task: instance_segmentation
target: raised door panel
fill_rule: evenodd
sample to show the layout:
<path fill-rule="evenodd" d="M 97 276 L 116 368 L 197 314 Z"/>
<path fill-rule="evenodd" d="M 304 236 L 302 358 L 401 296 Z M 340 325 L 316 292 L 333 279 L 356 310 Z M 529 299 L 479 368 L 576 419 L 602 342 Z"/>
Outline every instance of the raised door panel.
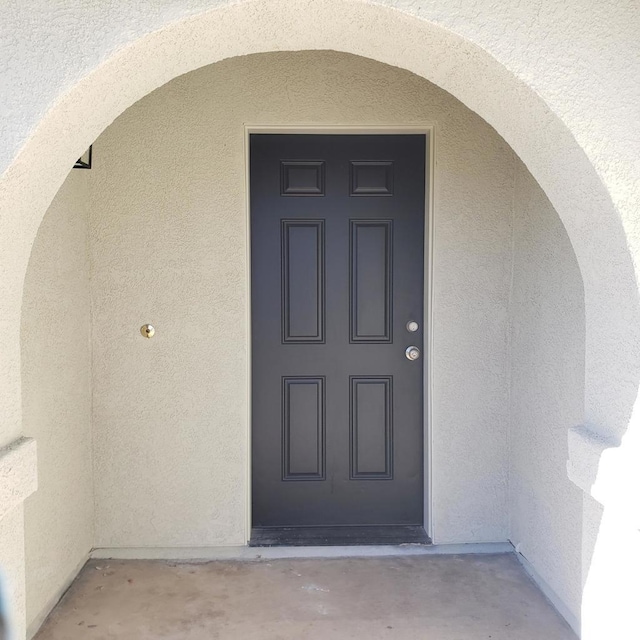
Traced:
<path fill-rule="evenodd" d="M 389 480 L 393 479 L 393 428 L 392 419 L 393 413 L 392 378 L 387 376 L 365 377 L 351 376 L 350 384 L 350 478 L 359 480 L 366 479 Z"/>
<path fill-rule="evenodd" d="M 392 310 L 393 298 L 392 287 L 393 277 L 392 268 L 393 224 L 391 220 L 351 220 L 350 225 L 350 314 L 351 318 L 350 342 L 379 343 L 392 343 Z"/>
<path fill-rule="evenodd" d="M 323 343 L 325 339 L 325 276 L 324 220 L 281 220 L 282 314 L 282 343 L 294 342 L 299 343 Z"/>
<path fill-rule="evenodd" d="M 282 460 L 283 480 L 325 480 L 325 386 L 323 377 L 284 377 L 282 389 Z"/>

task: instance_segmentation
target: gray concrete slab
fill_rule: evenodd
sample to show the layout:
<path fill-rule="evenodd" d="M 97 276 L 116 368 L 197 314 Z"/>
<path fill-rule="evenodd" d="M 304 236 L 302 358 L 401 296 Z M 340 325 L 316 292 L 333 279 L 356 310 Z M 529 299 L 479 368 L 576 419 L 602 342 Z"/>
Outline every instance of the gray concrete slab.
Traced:
<path fill-rule="evenodd" d="M 143 560 L 93 560 L 88 563 L 36 636 L 37 640 L 259 640 L 419 640 L 575 640 L 575 635 L 551 606 L 511 554 L 483 555 L 289 559 L 252 561 L 218 561 L 195 563 Z"/>

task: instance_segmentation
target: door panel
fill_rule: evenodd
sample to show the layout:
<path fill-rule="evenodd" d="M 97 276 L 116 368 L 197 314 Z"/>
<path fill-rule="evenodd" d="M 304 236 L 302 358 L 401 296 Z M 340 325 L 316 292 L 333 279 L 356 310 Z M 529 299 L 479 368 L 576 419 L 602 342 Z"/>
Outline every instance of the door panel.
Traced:
<path fill-rule="evenodd" d="M 407 346 L 423 347 L 423 304 L 425 180 L 425 135 L 302 135 L 252 134 L 250 144 L 252 275 L 252 452 L 253 526 L 257 528 L 336 527 L 419 526 L 423 523 L 423 360 L 411 361 L 404 355 Z M 419 331 L 411 333 L 405 327 L 410 320 L 418 323 Z"/>
<path fill-rule="evenodd" d="M 392 283 L 393 279 L 392 268 L 392 229 L 393 221 L 359 220 L 350 220 L 351 247 L 350 268 L 350 286 L 351 342 L 373 343 L 378 342 L 392 342 Z"/>
<path fill-rule="evenodd" d="M 350 404 L 351 464 L 350 475 L 351 479 L 382 479 L 389 480 L 393 478 L 393 435 L 392 424 L 393 406 L 392 393 L 393 377 L 359 377 L 351 376 Z"/>
<path fill-rule="evenodd" d="M 291 342 L 304 343 L 325 341 L 324 327 L 325 313 L 324 278 L 325 269 L 324 262 L 324 221 L 290 220 L 282 220 L 281 246 L 282 250 L 281 262 L 282 268 L 282 303 L 283 343 Z"/>
<path fill-rule="evenodd" d="M 282 440 L 283 480 L 325 480 L 325 409 L 324 378 L 302 377 L 295 378 L 285 377 L 283 381 L 283 402 L 282 409 L 283 429 Z"/>

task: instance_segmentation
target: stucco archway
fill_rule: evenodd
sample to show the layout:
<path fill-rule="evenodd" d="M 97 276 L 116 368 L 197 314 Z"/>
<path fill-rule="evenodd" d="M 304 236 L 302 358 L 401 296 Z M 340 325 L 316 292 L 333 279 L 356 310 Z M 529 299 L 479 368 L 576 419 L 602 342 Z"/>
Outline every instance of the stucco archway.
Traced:
<path fill-rule="evenodd" d="M 587 353 L 586 424 L 603 434 L 619 439 L 628 425 L 638 386 L 638 294 L 632 263 L 619 215 L 600 177 L 566 125 L 553 113 L 535 92 L 474 43 L 436 25 L 387 7 L 351 0 L 319 0 L 311 4 L 289 0 L 259 1 L 232 4 L 171 24 L 118 51 L 67 92 L 44 117 L 0 181 L 0 208 L 3 212 L 2 257 L 3 288 L 2 387 L 5 399 L 2 417 L 8 427 L 3 439 L 7 442 L 20 433 L 19 323 L 23 281 L 30 250 L 41 219 L 74 160 L 114 118 L 141 97 L 173 78 L 194 69 L 230 57 L 268 51 L 310 49 L 335 49 L 411 70 L 450 92 L 491 124 L 517 152 L 548 195 L 565 224 L 581 267 L 585 285 L 587 317 Z"/>
<path fill-rule="evenodd" d="M 5 271 L 7 292 L 19 293 L 30 246 L 40 221 L 74 159 L 119 114 L 137 100 L 175 76 L 228 57 L 275 50 L 333 49 L 363 56 L 412 71 L 448 91 L 490 123 L 516 151 L 549 196 L 567 228 L 584 275 L 588 312 L 586 422 L 599 432 L 619 437 L 624 433 L 637 390 L 638 370 L 630 345 L 634 343 L 638 303 L 633 269 L 620 219 L 602 181 L 569 130 L 533 91 L 476 45 L 430 23 L 390 8 L 349 0 L 329 3 L 325 0 L 301 7 L 294 0 L 258 1 L 226 6 L 173 24 L 142 39 L 112 56 L 63 96 L 44 117 L 2 179 L 2 207 L 11 247 L 3 253 L 11 267 Z M 623 377 L 614 375 L 615 369 L 627 371 Z"/>

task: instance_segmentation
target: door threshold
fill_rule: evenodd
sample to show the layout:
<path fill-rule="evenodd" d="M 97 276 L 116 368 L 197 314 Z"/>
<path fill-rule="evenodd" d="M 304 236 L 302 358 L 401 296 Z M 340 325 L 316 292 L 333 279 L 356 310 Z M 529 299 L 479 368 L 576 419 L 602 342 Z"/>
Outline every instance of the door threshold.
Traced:
<path fill-rule="evenodd" d="M 301 546 L 339 546 L 372 545 L 431 544 L 431 540 L 426 533 L 424 527 L 417 525 L 398 525 L 368 526 L 324 526 L 302 527 L 253 527 L 249 547 Z"/>

